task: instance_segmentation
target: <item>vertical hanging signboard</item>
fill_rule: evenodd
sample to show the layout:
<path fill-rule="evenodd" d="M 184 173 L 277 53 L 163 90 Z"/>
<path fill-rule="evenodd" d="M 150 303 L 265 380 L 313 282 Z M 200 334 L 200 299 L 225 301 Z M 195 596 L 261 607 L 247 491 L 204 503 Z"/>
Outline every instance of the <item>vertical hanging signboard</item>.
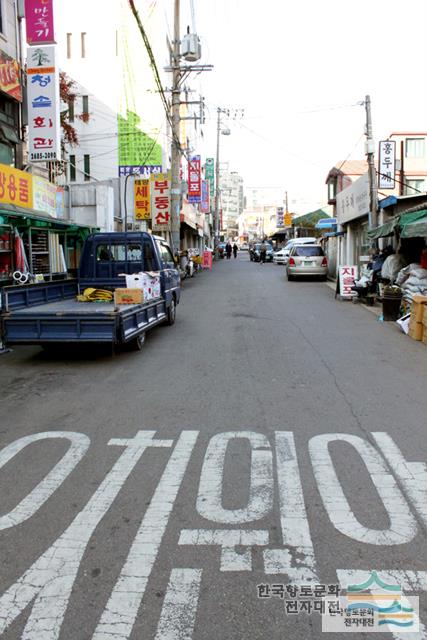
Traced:
<path fill-rule="evenodd" d="M 386 141 L 380 141 L 379 146 L 379 168 L 378 185 L 379 189 L 394 189 L 395 185 L 395 166 L 396 142 L 394 141 L 384 140 Z"/>
<path fill-rule="evenodd" d="M 171 231 L 170 198 L 170 185 L 171 179 L 170 172 L 166 173 L 154 174 L 150 175 L 151 208 L 152 230 L 154 232 Z"/>
<path fill-rule="evenodd" d="M 201 199 L 201 160 L 199 155 L 190 158 L 188 164 L 188 201 L 191 203 L 200 203 Z"/>
<path fill-rule="evenodd" d="M 60 144 L 59 82 L 59 74 L 56 62 L 55 47 L 51 46 L 28 47 L 27 66 L 27 80 L 29 143 L 29 162 L 41 162 L 57 160 L 61 159 Z"/>
<path fill-rule="evenodd" d="M 134 202 L 135 220 L 151 220 L 150 192 L 150 179 L 135 179 L 134 184 Z"/>
<path fill-rule="evenodd" d="M 53 0 L 25 0 L 25 8 L 26 30 L 27 43 L 31 45 L 47 44 L 51 44 L 55 43 L 54 24 Z"/>

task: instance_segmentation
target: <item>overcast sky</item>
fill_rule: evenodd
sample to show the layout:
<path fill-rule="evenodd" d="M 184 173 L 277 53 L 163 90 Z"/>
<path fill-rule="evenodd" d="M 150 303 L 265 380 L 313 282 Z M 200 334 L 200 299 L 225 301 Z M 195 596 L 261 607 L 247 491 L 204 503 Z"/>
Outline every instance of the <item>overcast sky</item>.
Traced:
<path fill-rule="evenodd" d="M 363 157 L 364 107 L 356 104 L 371 94 L 374 139 L 383 139 L 394 131 L 427 131 L 427 0 L 387 0 L 361 0 L 351 3 L 340 0 L 301 0 L 294 2 L 279 0 L 194 0 L 196 28 L 203 45 L 203 62 L 214 65 L 214 71 L 206 73 L 191 81 L 191 87 L 200 86 L 209 108 L 202 153 L 207 156 L 216 154 L 216 106 L 245 108 L 245 118 L 228 123 L 233 134 L 221 137 L 221 158 L 244 177 L 246 187 L 277 187 L 279 200 L 287 189 L 292 211 L 305 212 L 326 203 L 325 178 L 330 168 L 338 161 L 346 158 L 359 159 Z M 181 0 L 182 32 L 191 21 L 191 0 Z"/>

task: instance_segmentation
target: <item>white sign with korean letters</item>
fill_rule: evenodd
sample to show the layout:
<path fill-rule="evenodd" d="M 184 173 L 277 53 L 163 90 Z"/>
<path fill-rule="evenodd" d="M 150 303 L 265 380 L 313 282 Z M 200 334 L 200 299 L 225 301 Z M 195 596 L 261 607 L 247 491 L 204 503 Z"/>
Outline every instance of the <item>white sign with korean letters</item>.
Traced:
<path fill-rule="evenodd" d="M 395 185 L 395 160 L 396 142 L 394 141 L 384 140 L 386 141 L 380 141 L 379 146 L 379 164 L 378 187 L 381 189 L 394 189 Z"/>
<path fill-rule="evenodd" d="M 61 159 L 60 145 L 59 81 L 59 72 L 56 63 L 54 46 L 35 46 L 28 48 L 27 59 L 27 88 L 29 139 L 29 159 L 30 163 L 57 160 Z"/>
<path fill-rule="evenodd" d="M 342 224 L 365 215 L 369 214 L 370 205 L 369 188 L 368 173 L 366 173 L 348 187 L 336 195 L 336 215 L 338 223 Z"/>
<path fill-rule="evenodd" d="M 354 286 L 358 273 L 358 269 L 356 265 L 339 265 L 339 289 L 341 298 L 352 298 L 353 295 L 352 286 Z"/>
<path fill-rule="evenodd" d="M 151 203 L 152 231 L 155 232 L 170 231 L 171 227 L 170 200 L 170 172 L 166 173 L 158 174 L 153 174 L 150 176 L 151 186 Z"/>

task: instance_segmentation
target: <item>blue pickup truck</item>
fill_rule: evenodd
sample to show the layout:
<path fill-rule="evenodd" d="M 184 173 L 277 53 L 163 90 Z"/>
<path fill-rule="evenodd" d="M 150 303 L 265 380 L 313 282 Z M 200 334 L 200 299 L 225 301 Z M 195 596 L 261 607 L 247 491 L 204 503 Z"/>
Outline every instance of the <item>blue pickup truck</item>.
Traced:
<path fill-rule="evenodd" d="M 83 246 L 77 279 L 69 279 L 18 286 L 4 287 L 0 293 L 1 335 L 5 345 L 35 344 L 46 346 L 64 343 L 111 343 L 115 345 L 128 345 L 132 348 L 141 349 L 148 330 L 161 323 L 173 324 L 176 316 L 176 307 L 180 299 L 180 275 L 170 248 L 164 239 L 145 232 L 114 233 L 98 233 L 90 235 Z M 117 288 L 126 288 L 126 279 L 123 274 L 134 274 L 142 271 L 155 271 L 160 273 L 161 296 L 141 304 L 116 305 L 112 302 L 79 302 L 76 297 L 88 287 L 113 291 Z"/>

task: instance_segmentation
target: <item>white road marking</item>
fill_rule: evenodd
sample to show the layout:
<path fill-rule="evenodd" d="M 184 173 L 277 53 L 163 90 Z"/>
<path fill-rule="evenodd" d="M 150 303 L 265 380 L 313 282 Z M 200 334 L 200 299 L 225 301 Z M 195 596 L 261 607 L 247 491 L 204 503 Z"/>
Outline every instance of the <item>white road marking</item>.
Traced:
<path fill-rule="evenodd" d="M 423 462 L 407 462 L 404 458 L 400 450 L 388 434 L 381 432 L 373 432 L 373 436 L 393 472 L 402 484 L 405 492 L 407 496 L 422 518 L 427 527 L 427 464 Z"/>
<path fill-rule="evenodd" d="M 178 545 L 192 545 L 196 546 L 217 545 L 221 547 L 221 558 L 220 571 L 252 571 L 252 556 L 251 547 L 256 546 L 265 546 L 269 544 L 269 533 L 265 530 L 229 530 L 225 529 L 215 530 L 193 529 L 185 529 L 181 531 Z M 245 549 L 237 550 L 236 547 L 245 547 Z"/>
<path fill-rule="evenodd" d="M 396 545 L 410 542 L 415 536 L 417 532 L 417 524 L 394 478 L 390 473 L 381 455 L 367 442 L 357 436 L 346 434 L 336 433 L 334 434 L 322 434 L 314 437 L 310 440 L 309 447 L 314 472 L 323 502 L 330 519 L 335 528 L 345 535 L 360 542 L 378 545 Z M 361 524 L 355 516 L 345 495 L 335 470 L 328 446 L 332 442 L 344 442 L 352 445 L 364 462 L 390 519 L 390 525 L 388 529 L 370 529 Z"/>
<path fill-rule="evenodd" d="M 155 431 L 141 431 L 131 440 L 113 440 L 108 443 L 127 447 L 82 511 L 76 517 L 69 527 L 53 544 L 0 598 L 0 634 L 4 632 L 29 604 L 36 599 L 22 636 L 22 640 L 57 640 L 71 592 L 80 563 L 88 543 L 95 529 L 114 501 L 120 490 L 144 452 L 149 447 L 171 447 L 172 440 L 154 440 Z"/>
<path fill-rule="evenodd" d="M 94 634 L 92 640 L 123 640 L 129 638 L 152 570 L 179 490 L 182 482 L 198 435 L 197 431 L 183 431 L 180 436 L 144 516 L 118 580 L 114 588 Z"/>
<path fill-rule="evenodd" d="M 276 447 L 276 465 L 282 538 L 284 549 L 269 549 L 264 551 L 265 574 L 286 574 L 292 584 L 296 584 L 317 581 L 314 550 L 306 510 L 293 433 L 277 431 L 275 435 Z"/>
<path fill-rule="evenodd" d="M 273 493 L 272 452 L 267 438 L 263 435 L 255 432 L 245 431 L 216 434 L 210 441 L 205 456 L 200 479 L 199 492 L 197 500 L 197 509 L 200 515 L 213 522 L 229 524 L 240 524 L 256 521 L 266 516 L 273 509 Z M 225 456 L 229 442 L 235 439 L 247 439 L 251 447 L 250 483 L 248 504 L 243 508 L 237 509 L 225 509 L 222 505 L 223 483 Z"/>
<path fill-rule="evenodd" d="M 180 568 L 171 570 L 171 575 L 167 589 L 155 640 L 191 640 L 193 633 L 198 603 L 202 573 L 202 569 L 195 569 Z"/>
<path fill-rule="evenodd" d="M 394 584 L 398 584 L 401 588 L 403 593 L 416 592 L 421 590 L 427 590 L 427 572 L 419 572 L 395 570 L 381 570 L 377 570 L 379 576 L 385 583 Z M 340 585 L 345 589 L 351 584 L 362 584 L 368 580 L 372 571 L 362 570 L 337 570 L 337 575 Z M 399 633 L 398 631 L 389 632 L 395 640 L 407 640 L 408 636 L 411 640 L 426 640 L 427 636 L 427 631 L 425 626 L 419 619 L 419 632 L 412 632 L 408 635 L 408 632 Z"/>
<path fill-rule="evenodd" d="M 0 469 L 4 466 L 26 447 L 35 442 L 47 439 L 66 439 L 72 442 L 68 450 L 61 459 L 36 487 L 10 512 L 0 517 L 0 531 L 19 524 L 32 517 L 59 487 L 73 470 L 85 454 L 90 444 L 89 438 L 84 434 L 73 432 L 51 431 L 53 432 L 42 432 L 21 438 L 11 443 L 0 452 Z"/>

